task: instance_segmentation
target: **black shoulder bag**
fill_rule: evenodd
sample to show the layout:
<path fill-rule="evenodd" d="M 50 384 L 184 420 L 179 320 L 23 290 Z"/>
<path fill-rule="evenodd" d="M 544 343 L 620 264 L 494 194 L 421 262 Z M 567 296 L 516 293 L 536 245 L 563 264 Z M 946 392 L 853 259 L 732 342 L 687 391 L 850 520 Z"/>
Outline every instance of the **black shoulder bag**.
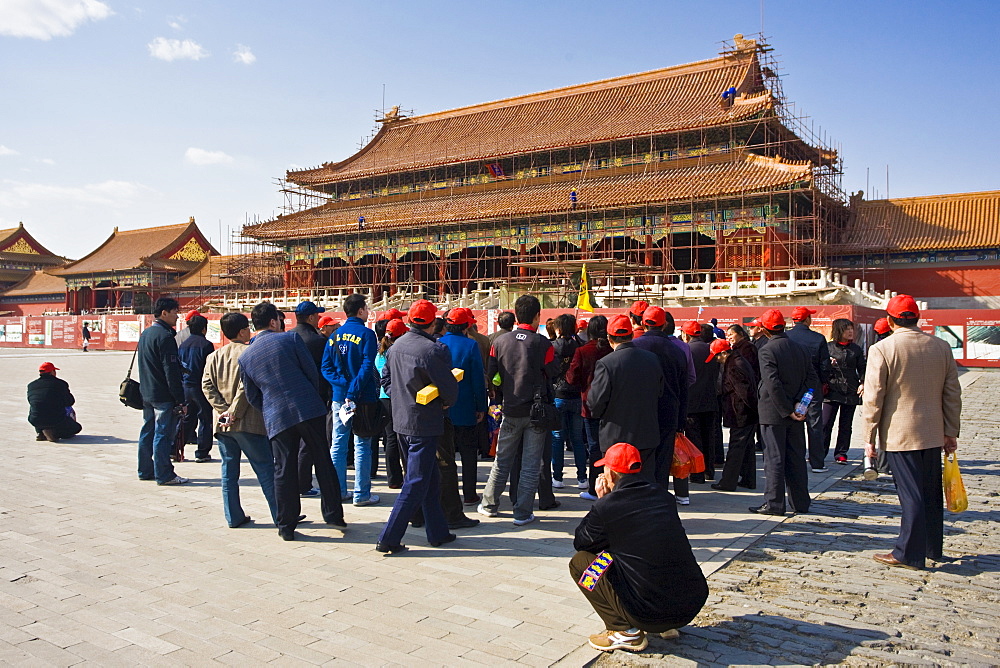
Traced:
<path fill-rule="evenodd" d="M 120 386 L 119 397 L 120 401 L 127 407 L 141 410 L 143 407 L 143 401 L 139 382 L 131 378 L 131 375 L 137 354 L 136 348 L 126 376 Z"/>
<path fill-rule="evenodd" d="M 551 431 L 560 429 L 562 425 L 562 420 L 558 410 L 555 405 L 546 398 L 543 394 L 541 386 L 536 386 L 532 405 L 530 411 L 530 423 L 532 427 L 541 431 Z"/>

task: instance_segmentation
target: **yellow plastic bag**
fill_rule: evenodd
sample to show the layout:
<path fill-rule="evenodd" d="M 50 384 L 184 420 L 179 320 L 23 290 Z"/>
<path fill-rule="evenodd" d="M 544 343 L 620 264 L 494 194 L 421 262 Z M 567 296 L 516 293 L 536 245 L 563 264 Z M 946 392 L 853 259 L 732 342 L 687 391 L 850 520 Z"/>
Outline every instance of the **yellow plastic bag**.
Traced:
<path fill-rule="evenodd" d="M 947 454 L 944 455 L 943 476 L 944 491 L 947 509 L 952 512 L 962 512 L 968 508 L 968 500 L 966 491 L 960 473 L 956 455 L 953 452 L 950 459 Z"/>

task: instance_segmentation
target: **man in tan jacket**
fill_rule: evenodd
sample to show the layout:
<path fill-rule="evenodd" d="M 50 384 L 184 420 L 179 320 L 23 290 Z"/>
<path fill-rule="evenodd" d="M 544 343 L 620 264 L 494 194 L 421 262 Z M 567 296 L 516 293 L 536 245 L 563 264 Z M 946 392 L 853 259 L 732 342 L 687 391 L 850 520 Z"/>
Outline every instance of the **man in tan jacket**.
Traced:
<path fill-rule="evenodd" d="M 942 448 L 947 454 L 955 451 L 960 428 L 961 392 L 955 361 L 947 342 L 918 330 L 919 310 L 914 299 L 908 295 L 897 295 L 887 305 L 888 321 L 894 334 L 870 347 L 864 389 L 863 430 L 866 440 L 866 456 L 876 457 L 876 446 L 887 451 L 902 511 L 900 533 L 894 550 L 890 553 L 874 555 L 874 559 L 887 565 L 923 569 L 926 557 L 936 561 L 942 558 L 943 534 Z"/>
<path fill-rule="evenodd" d="M 222 462 L 221 483 L 225 517 L 229 528 L 236 528 L 251 521 L 241 507 L 238 484 L 241 456 L 245 454 L 255 473 L 268 504 L 272 519 L 276 521 L 277 508 L 276 504 L 273 454 L 261 413 L 249 403 L 246 397 L 238 360 L 247 347 L 251 337 L 248 319 L 242 313 L 226 313 L 220 320 L 221 331 L 231 342 L 207 356 L 201 387 L 207 400 L 213 407 L 216 414 L 216 437 L 219 443 Z"/>

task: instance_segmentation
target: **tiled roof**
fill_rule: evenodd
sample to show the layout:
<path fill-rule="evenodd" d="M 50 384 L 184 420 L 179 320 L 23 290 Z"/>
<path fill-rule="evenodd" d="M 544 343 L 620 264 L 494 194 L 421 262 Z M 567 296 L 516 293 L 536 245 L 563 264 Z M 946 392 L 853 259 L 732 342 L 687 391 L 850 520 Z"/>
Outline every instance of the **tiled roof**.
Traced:
<path fill-rule="evenodd" d="M 1000 247 L 1000 191 L 980 192 L 868 201 L 854 204 L 850 223 L 836 251 L 844 253 L 871 251 L 897 251 L 950 250 Z"/>
<path fill-rule="evenodd" d="M 353 156 L 339 163 L 326 163 L 319 168 L 287 172 L 287 178 L 294 183 L 309 186 L 389 172 L 414 169 L 457 162 L 492 159 L 515 154 L 722 124 L 749 117 L 771 107 L 774 99 L 761 87 L 758 61 L 755 51 L 743 51 L 699 62 L 630 75 L 431 114 L 386 122 L 370 143 Z M 734 86 L 740 95 L 732 106 L 724 106 L 721 93 Z"/>
<path fill-rule="evenodd" d="M 36 270 L 26 278 L 1 294 L 0 299 L 5 297 L 59 294 L 65 293 L 66 287 L 66 282 L 64 278 L 50 274 L 44 271 Z"/>
<path fill-rule="evenodd" d="M 22 224 L 15 228 L 0 230 L 0 257 L 30 262 L 41 265 L 57 265 L 65 263 L 66 259 L 52 253 L 29 234 Z M 10 251 L 4 250 L 16 244 L 21 247 L 28 246 L 29 252 Z M 38 254 L 29 251 L 34 249 Z"/>
<path fill-rule="evenodd" d="M 763 191 L 812 180 L 809 163 L 788 163 L 756 155 L 737 153 L 691 161 L 696 164 L 634 174 L 628 173 L 589 179 L 553 177 L 549 183 L 525 186 L 516 181 L 496 183 L 493 189 L 449 195 L 442 191 L 378 200 L 362 205 L 351 202 L 332 203 L 243 228 L 245 235 L 261 239 L 303 238 L 358 230 L 358 216 L 366 217 L 365 231 L 413 227 L 420 225 L 494 219 L 528 215 L 566 213 L 573 209 L 568 195 L 574 187 L 578 194 L 577 209 L 639 205 Z"/>
<path fill-rule="evenodd" d="M 131 270 L 140 267 L 188 272 L 198 265 L 202 258 L 195 260 L 168 259 L 163 256 L 174 249 L 193 233 L 200 239 L 203 238 L 192 218 L 192 221 L 182 224 L 123 231 L 116 229 L 102 245 L 85 257 L 52 271 L 63 276 Z"/>
<path fill-rule="evenodd" d="M 231 287 L 237 284 L 234 278 L 229 276 L 230 265 L 236 256 L 211 256 L 188 273 L 167 285 L 167 289 L 179 289 L 213 287 Z"/>

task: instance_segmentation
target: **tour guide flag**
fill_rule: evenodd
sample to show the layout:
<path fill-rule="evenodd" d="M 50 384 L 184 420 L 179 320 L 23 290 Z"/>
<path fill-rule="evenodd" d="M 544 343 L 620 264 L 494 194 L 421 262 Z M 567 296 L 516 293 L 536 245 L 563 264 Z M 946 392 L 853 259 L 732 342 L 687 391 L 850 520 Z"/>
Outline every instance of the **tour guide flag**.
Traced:
<path fill-rule="evenodd" d="M 590 298 L 589 282 L 588 282 L 586 266 L 584 263 L 581 274 L 579 291 L 576 309 L 586 311 L 593 312 L 594 308 L 591 303 Z"/>

